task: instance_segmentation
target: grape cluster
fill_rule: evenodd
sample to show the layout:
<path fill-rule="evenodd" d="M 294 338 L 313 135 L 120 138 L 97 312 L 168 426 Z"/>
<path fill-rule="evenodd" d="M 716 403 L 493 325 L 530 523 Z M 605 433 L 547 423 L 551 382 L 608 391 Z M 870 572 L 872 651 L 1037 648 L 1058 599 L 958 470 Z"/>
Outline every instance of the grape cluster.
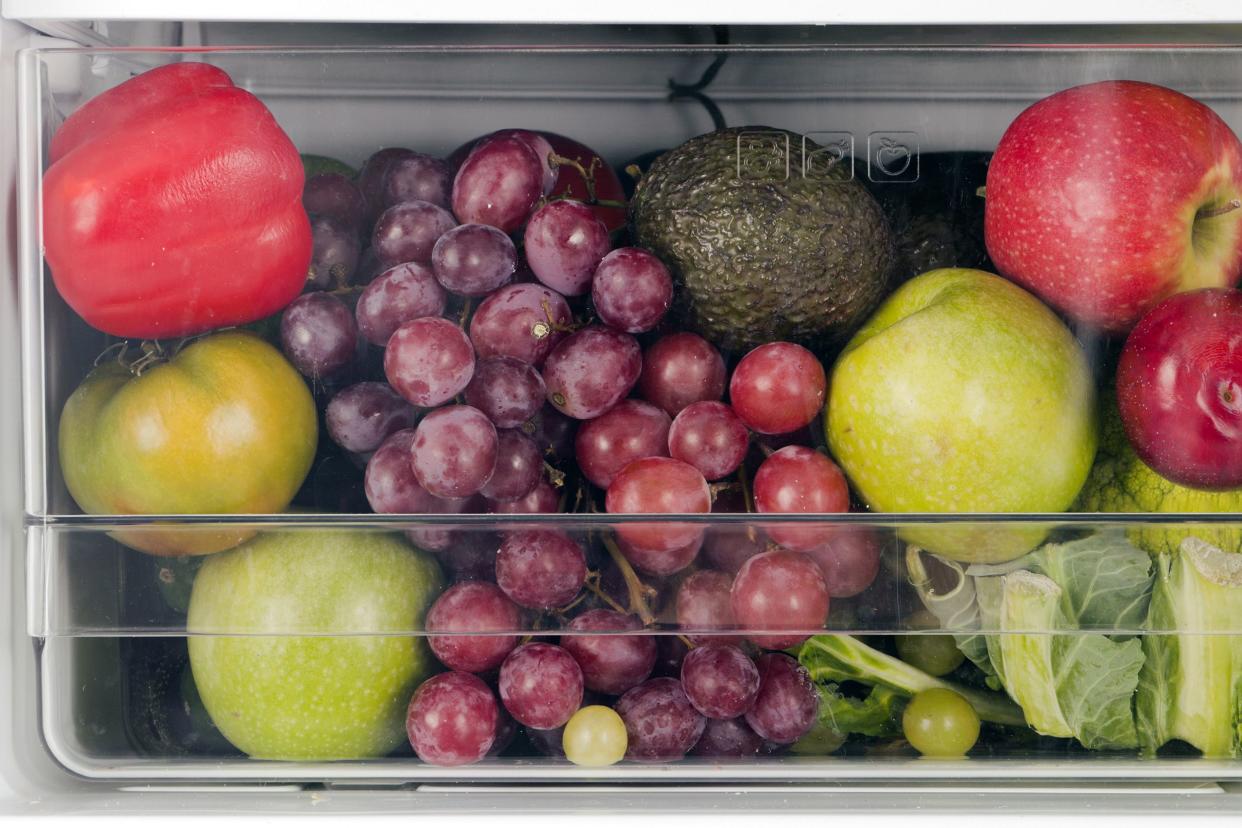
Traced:
<path fill-rule="evenodd" d="M 481 138 L 455 165 L 411 150 L 383 149 L 367 160 L 356 182 L 332 173 L 308 180 L 304 202 L 314 217 L 315 251 L 306 291 L 281 317 L 281 342 L 292 363 L 328 396 L 324 419 L 331 440 L 365 466 L 363 490 L 373 511 L 394 514 L 535 513 L 600 510 L 616 516 L 751 511 L 758 515 L 845 512 L 851 506 L 844 474 L 810 439 L 810 426 L 823 409 L 827 381 L 819 359 L 797 344 L 776 341 L 756 348 L 733 364 L 709 341 L 667 323 L 675 289 L 667 266 L 647 250 L 615 246 L 598 205 L 558 193 L 558 166 L 582 161 L 560 157 L 537 132 L 507 130 Z M 410 701 L 406 731 L 417 754 L 427 762 L 453 766 L 493 756 L 520 729 L 533 748 L 586 764 L 671 761 L 689 755 L 738 757 L 777 750 L 804 735 L 815 719 L 819 699 L 804 668 L 778 650 L 798 644 L 825 624 L 831 598 L 858 594 L 877 576 L 880 546 L 870 532 L 826 524 L 720 525 L 626 518 L 601 535 L 517 525 L 473 532 L 430 524 L 409 530 L 410 542 L 437 555 L 453 580 L 425 617 L 429 646 L 448 671 L 425 682 Z M 661 611 L 674 617 L 683 636 L 648 631 Z M 531 628 L 560 629 L 559 641 L 522 639 Z"/>

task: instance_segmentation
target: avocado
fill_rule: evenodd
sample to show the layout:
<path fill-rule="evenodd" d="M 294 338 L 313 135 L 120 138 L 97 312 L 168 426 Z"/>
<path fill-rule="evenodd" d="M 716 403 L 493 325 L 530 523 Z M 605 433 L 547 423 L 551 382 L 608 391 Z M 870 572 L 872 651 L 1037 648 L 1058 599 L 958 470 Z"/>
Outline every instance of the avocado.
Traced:
<path fill-rule="evenodd" d="M 887 222 L 876 200 L 848 174 L 849 164 L 823 162 L 820 147 L 796 133 L 759 126 L 723 129 L 697 137 L 657 158 L 639 181 L 629 207 L 636 243 L 654 252 L 668 265 L 676 283 L 676 310 L 682 324 L 728 351 L 746 349 L 774 340 L 794 341 L 821 353 L 838 347 L 866 318 L 884 295 L 894 248 Z M 813 162 L 804 171 L 803 158 Z"/>
<path fill-rule="evenodd" d="M 916 276 L 934 269 L 956 267 L 994 271 L 987 254 L 983 237 L 984 199 L 978 191 L 985 183 L 990 153 L 962 151 L 922 153 L 919 158 L 919 176 L 914 182 L 895 181 L 870 184 L 872 191 L 884 210 L 895 235 L 896 249 L 896 264 L 893 270 L 893 288 Z"/>

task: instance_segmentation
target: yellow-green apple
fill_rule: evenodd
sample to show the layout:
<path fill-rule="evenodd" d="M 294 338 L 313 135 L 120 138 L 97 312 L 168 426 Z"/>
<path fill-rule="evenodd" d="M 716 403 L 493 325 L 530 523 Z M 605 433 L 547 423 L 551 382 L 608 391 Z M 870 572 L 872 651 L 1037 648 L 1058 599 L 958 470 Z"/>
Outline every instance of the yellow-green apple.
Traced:
<path fill-rule="evenodd" d="M 1167 88 L 1134 81 L 1107 81 L 1067 89 L 1042 100 L 1022 112 L 1006 130 L 988 167 L 984 241 L 997 270 L 1075 319 L 1108 332 L 1125 333 L 1158 301 L 1181 290 L 1236 285 L 1242 272 L 1242 145 L 1226 123 L 1204 104 Z"/>
<path fill-rule="evenodd" d="M 1094 382 L 1085 354 L 1063 322 L 1035 297 L 1005 279 L 976 269 L 938 269 L 914 278 L 889 297 L 847 345 L 833 369 L 825 424 L 830 448 L 860 496 L 875 511 L 931 513 L 1046 513 L 1063 511 L 1072 504 L 1091 467 L 1097 444 Z M 1024 553 L 1042 539 L 1045 527 L 1007 528 L 978 524 L 970 526 L 908 528 L 902 533 L 909 540 L 944 556 L 967 561 L 1003 561 Z"/>
<path fill-rule="evenodd" d="M 191 668 L 204 705 L 220 732 L 239 749 L 255 758 L 290 760 L 354 759 L 382 756 L 403 742 L 405 711 L 411 695 L 435 665 L 422 635 L 425 611 L 441 588 L 442 578 L 435 560 L 389 532 L 307 530 L 262 533 L 235 549 L 209 557 L 195 577 L 187 619 Z"/>

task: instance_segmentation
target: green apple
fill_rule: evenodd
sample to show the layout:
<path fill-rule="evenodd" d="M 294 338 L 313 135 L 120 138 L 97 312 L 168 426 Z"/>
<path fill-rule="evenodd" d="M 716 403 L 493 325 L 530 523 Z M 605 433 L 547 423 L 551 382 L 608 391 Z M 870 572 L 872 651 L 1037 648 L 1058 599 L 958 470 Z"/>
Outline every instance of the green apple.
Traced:
<path fill-rule="evenodd" d="M 254 758 L 289 760 L 353 759 L 383 756 L 405 739 L 404 717 L 411 694 L 435 665 L 423 638 L 410 632 L 421 630 L 425 611 L 442 586 L 441 572 L 434 559 L 408 545 L 400 536 L 385 532 L 306 530 L 263 533 L 233 550 L 210 557 L 195 576 L 188 613 L 189 653 L 194 680 L 206 709 L 223 735 L 236 747 Z"/>
<path fill-rule="evenodd" d="M 833 368 L 825 425 L 830 449 L 867 505 L 878 512 L 929 513 L 1047 513 L 1067 510 L 1090 472 L 1098 441 L 1093 378 L 1085 355 L 1066 325 L 1036 298 L 1007 280 L 976 269 L 939 269 L 912 279 L 889 297 L 847 345 Z M 955 560 L 996 562 L 1012 559 L 1040 543 L 1047 530 L 1039 525 L 1007 527 L 980 523 L 903 529 L 903 538 Z"/>

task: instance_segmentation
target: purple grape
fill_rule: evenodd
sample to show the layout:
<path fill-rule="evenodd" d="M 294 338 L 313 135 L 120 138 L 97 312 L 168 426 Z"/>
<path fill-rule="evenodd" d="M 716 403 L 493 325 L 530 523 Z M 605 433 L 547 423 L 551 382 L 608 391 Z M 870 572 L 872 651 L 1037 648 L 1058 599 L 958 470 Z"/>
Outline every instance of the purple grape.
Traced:
<path fill-rule="evenodd" d="M 555 759 L 564 759 L 563 738 L 564 726 L 545 730 L 534 728 L 527 728 L 526 733 L 533 747 L 543 756 Z"/>
<path fill-rule="evenodd" d="M 706 644 L 689 651 L 683 663 L 681 677 L 683 688 L 691 704 L 704 716 L 714 719 L 732 719 L 745 714 L 754 704 L 758 695 L 760 682 L 759 672 L 754 662 L 737 646 L 726 644 Z"/>
<path fill-rule="evenodd" d="M 764 745 L 764 740 L 747 725 L 744 719 L 739 717 L 734 719 L 711 719 L 707 720 L 703 734 L 690 753 L 696 756 L 718 758 L 742 758 L 759 754 Z"/>
<path fill-rule="evenodd" d="M 415 477 L 410 459 L 410 453 L 416 430 L 411 428 L 395 432 L 384 441 L 368 461 L 364 478 L 364 489 L 371 508 L 378 514 L 458 514 L 466 508 L 467 500 L 438 498 L 426 491 Z M 430 549 L 435 547 L 415 541 L 417 545 Z"/>
<path fill-rule="evenodd" d="M 410 152 L 393 158 L 387 166 L 382 181 L 382 202 L 385 208 L 406 201 L 424 201 L 447 209 L 450 205 L 452 185 L 452 172 L 446 161 L 416 152 Z"/>
<path fill-rule="evenodd" d="M 500 514 L 550 514 L 558 512 L 559 502 L 559 496 L 555 489 L 545 480 L 541 479 L 529 493 L 520 499 L 509 501 L 488 501 L 488 510 L 493 513 Z"/>
<path fill-rule="evenodd" d="M 499 711 L 499 715 L 495 740 L 487 755 L 489 757 L 499 756 L 512 744 L 516 737 L 518 730 L 518 725 L 508 713 L 502 707 Z"/>
<path fill-rule="evenodd" d="M 563 532 L 549 529 L 515 530 L 506 533 L 497 554 L 496 565 L 497 584 L 518 605 L 528 608 L 546 610 L 567 605 L 577 596 L 584 584 L 588 573 L 584 553 L 580 545 Z"/>
<path fill-rule="evenodd" d="M 416 546 L 426 548 L 433 552 L 455 581 L 480 581 L 495 582 L 495 559 L 500 540 L 496 533 L 479 531 L 455 530 L 438 527 L 434 529 L 423 527 L 410 531 L 425 535 L 433 533 L 437 536 L 442 533 L 449 541 L 437 547 L 429 547 L 414 541 Z M 474 512 L 474 498 L 464 499 L 463 512 Z"/>
<path fill-rule="evenodd" d="M 752 708 L 745 715 L 746 722 L 760 737 L 777 744 L 791 744 L 807 733 L 814 724 L 818 713 L 819 697 L 809 673 L 794 658 L 782 653 L 768 653 L 758 659 L 757 664 L 760 680 L 759 693 Z"/>
<path fill-rule="evenodd" d="M 584 689 L 582 672 L 570 654 L 561 647 L 545 643 L 530 643 L 517 648 L 506 658 L 500 670 L 499 681 L 499 694 L 504 706 L 515 720 L 528 727 L 545 730 L 562 727 L 581 705 Z"/>
<path fill-rule="evenodd" d="M 463 224 L 446 232 L 436 241 L 431 254 L 431 265 L 437 279 L 444 288 L 458 295 L 469 297 L 485 296 L 511 281 L 516 268 L 516 250 L 509 237 L 496 228 L 479 224 Z"/>
<path fill-rule="evenodd" d="M 644 352 L 639 391 L 641 396 L 674 417 L 689 404 L 705 400 L 720 400 L 723 396 L 726 383 L 726 368 L 723 358 L 717 349 L 701 337 L 691 333 L 681 332 L 661 337 Z"/>
<path fill-rule="evenodd" d="M 429 263 L 435 243 L 442 235 L 452 229 L 457 223 L 448 211 L 429 202 L 411 201 L 400 203 L 388 208 L 377 219 L 372 240 L 372 246 L 380 263 L 387 267 L 406 262 Z"/>
<path fill-rule="evenodd" d="M 707 529 L 704 541 L 704 555 L 714 568 L 734 575 L 748 559 L 764 551 L 766 547 L 766 541 L 762 532 L 752 527 L 740 526 L 718 526 Z"/>
<path fill-rule="evenodd" d="M 455 671 L 434 676 L 424 682 L 413 695 L 407 712 L 406 727 L 411 744 L 420 759 L 430 764 L 444 766 L 459 766 L 477 762 L 487 755 L 495 741 L 500 710 L 491 691 L 479 678 L 469 673 Z"/>
<path fill-rule="evenodd" d="M 384 180 L 388 169 L 392 162 L 399 158 L 414 154 L 412 150 L 401 148 L 383 148 L 367 158 L 360 171 L 358 178 L 358 187 L 363 196 L 367 206 L 367 220 L 372 223 L 387 206 L 384 202 L 383 191 Z"/>
<path fill-rule="evenodd" d="M 469 406 L 450 405 L 428 413 L 417 426 L 411 449 L 412 466 L 419 483 L 431 494 L 444 498 L 462 498 L 477 494 L 491 477 L 496 464 L 498 449 L 498 436 L 495 428 L 482 412 Z"/>
<path fill-rule="evenodd" d="M 486 224 L 497 228 L 505 233 L 512 233 L 524 222 L 543 193 L 544 167 L 540 159 L 527 143 L 511 135 L 482 139 L 473 149 L 456 174 L 452 194 L 452 211 L 462 224 Z"/>
<path fill-rule="evenodd" d="M 477 581 L 466 581 L 452 585 L 438 597 L 427 613 L 425 623 L 430 649 L 448 669 L 476 673 L 484 672 L 499 667 L 518 643 L 519 637 L 516 633 L 523 628 L 520 609 L 494 584 Z M 505 635 L 478 635 L 486 632 L 505 632 Z M 432 633 L 455 633 L 451 635 L 436 635 Z"/>
<path fill-rule="evenodd" d="M 490 479 L 479 492 L 491 502 L 499 502 L 520 500 L 532 491 L 542 478 L 543 464 L 541 455 L 534 441 L 518 430 L 507 429 L 498 431 L 497 457 L 494 471 Z"/>
<path fill-rule="evenodd" d="M 668 435 L 668 449 L 671 456 L 697 467 L 707 480 L 718 480 L 734 473 L 744 460 L 749 447 L 749 431 L 728 404 L 716 401 L 701 401 L 690 404 L 679 412 L 673 422 Z"/>
<path fill-rule="evenodd" d="M 395 330 L 407 321 L 424 317 L 435 317 L 443 314 L 448 297 L 428 267 L 411 262 L 390 267 L 368 284 L 359 297 L 355 310 L 356 319 L 359 331 L 367 341 L 383 348 Z"/>
<path fill-rule="evenodd" d="M 681 667 L 688 652 L 689 648 L 680 635 L 661 635 L 657 637 L 658 656 L 654 675 L 661 676 L 679 678 L 681 673 Z"/>
<path fill-rule="evenodd" d="M 627 691 L 616 703 L 615 709 L 625 723 L 629 741 L 625 758 L 641 762 L 668 762 L 680 759 L 690 751 L 701 736 L 705 726 L 705 719 L 690 703 L 680 683 L 674 678 L 655 678 Z"/>
<path fill-rule="evenodd" d="M 640 400 L 624 399 L 598 417 L 583 422 L 575 439 L 575 455 L 580 471 L 594 485 L 606 490 L 619 470 L 634 460 L 647 457 L 668 455 L 668 443 L 671 420 L 661 409 Z"/>
<path fill-rule="evenodd" d="M 449 401 L 466 388 L 473 376 L 475 364 L 474 351 L 468 338 L 457 326 L 445 319 L 437 317 L 425 317 L 404 322 L 388 339 L 384 355 L 384 370 L 389 383 L 396 391 L 415 406 L 426 408 L 437 406 Z"/>
<path fill-rule="evenodd" d="M 830 598 L 852 597 L 864 591 L 874 582 L 879 571 L 883 542 L 879 534 L 874 530 L 862 527 L 841 527 L 833 532 L 830 539 L 826 544 L 807 551 L 807 555 L 817 564 L 825 580 Z"/>
<path fill-rule="evenodd" d="M 633 337 L 602 326 L 590 326 L 572 334 L 558 345 L 548 357 L 543 368 L 543 377 L 547 390 L 547 399 L 561 412 L 577 419 L 590 419 L 600 416 L 627 395 L 638 379 L 641 368 L 641 349 Z"/>
<path fill-rule="evenodd" d="M 323 292 L 314 292 L 300 295 L 288 305 L 281 316 L 280 333 L 283 352 L 298 371 L 311 379 L 322 379 L 339 373 L 353 362 L 358 350 L 358 334 L 353 315 L 343 301 L 337 297 Z"/>
<path fill-rule="evenodd" d="M 574 319 L 564 297 L 549 288 L 535 284 L 513 284 L 501 288 L 481 302 L 471 319 L 470 336 L 480 358 L 506 355 L 539 368 L 553 348 L 564 338 Z"/>
<path fill-rule="evenodd" d="M 387 384 L 378 382 L 362 382 L 344 388 L 331 399 L 326 408 L 324 418 L 328 434 L 339 446 L 347 451 L 364 454 L 376 450 L 384 440 L 397 431 L 412 428 L 417 419 L 415 410 Z"/>
<path fill-rule="evenodd" d="M 498 428 L 517 428 L 537 414 L 544 405 L 546 391 L 541 374 L 531 365 L 509 357 L 491 357 L 478 360 L 473 378 L 464 391 L 466 402 L 484 412 Z"/>
<path fill-rule="evenodd" d="M 607 227 L 591 208 L 581 202 L 570 200 L 558 200 L 547 204 L 534 213 L 526 227 L 524 234 L 524 251 L 527 262 L 539 281 L 566 296 L 582 295 L 588 291 L 597 266 L 612 247 Z"/>
<path fill-rule="evenodd" d="M 646 680 L 654 668 L 657 656 L 657 645 L 653 636 L 632 634 L 643 627 L 642 622 L 635 616 L 604 609 L 595 609 L 583 613 L 572 619 L 560 641 L 561 646 L 568 650 L 583 671 L 585 686 L 590 690 L 611 695 L 619 695 Z M 597 635 L 583 634 L 599 631 Z"/>
<path fill-rule="evenodd" d="M 671 305 L 673 294 L 673 284 L 667 268 L 656 256 L 645 250 L 631 247 L 614 250 L 606 255 L 596 268 L 592 281 L 592 301 L 599 318 L 609 326 L 628 333 L 638 333 L 652 330 L 661 321 Z"/>
<path fill-rule="evenodd" d="M 356 270 L 361 250 L 356 232 L 336 218 L 327 216 L 315 216 L 310 219 L 312 234 L 312 256 L 308 266 L 307 285 L 319 290 L 349 286 Z"/>
<path fill-rule="evenodd" d="M 730 630 L 737 629 L 731 602 L 732 577 L 726 573 L 708 569 L 696 571 L 685 579 L 678 588 L 676 600 L 676 616 L 679 629 L 683 631 Z M 742 640 L 741 636 L 729 635 L 687 635 L 695 644 L 736 644 Z"/>
<path fill-rule="evenodd" d="M 312 216 L 323 216 L 333 218 L 354 232 L 355 240 L 365 225 L 367 218 L 367 207 L 365 199 L 356 184 L 345 176 L 337 173 L 323 173 L 308 178 L 304 186 L 303 197 L 304 208 Z"/>
<path fill-rule="evenodd" d="M 556 459 L 568 460 L 573 457 L 575 449 L 575 437 L 578 421 L 563 414 L 546 401 L 538 412 L 523 426 L 523 431 L 528 431 L 544 454 Z"/>
<path fill-rule="evenodd" d="M 360 255 L 359 262 L 355 272 L 354 282 L 355 286 L 364 286 L 370 283 L 386 269 L 379 261 L 369 239 L 363 239 L 367 245 Z"/>

